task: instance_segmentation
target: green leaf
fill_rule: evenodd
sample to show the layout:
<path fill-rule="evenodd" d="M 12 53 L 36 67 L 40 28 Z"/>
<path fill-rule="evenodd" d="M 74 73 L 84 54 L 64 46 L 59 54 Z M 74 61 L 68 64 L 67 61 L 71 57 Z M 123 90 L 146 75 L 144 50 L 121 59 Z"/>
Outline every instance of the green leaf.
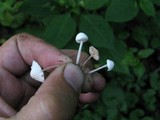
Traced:
<path fill-rule="evenodd" d="M 158 73 L 159 72 L 153 72 L 152 74 L 151 72 L 150 79 L 150 83 L 151 87 L 155 90 L 160 90 L 160 79 L 159 81 L 160 77 Z"/>
<path fill-rule="evenodd" d="M 143 76 L 145 72 L 145 68 L 143 64 L 139 62 L 138 62 L 136 66 L 133 68 L 134 72 L 138 78 L 139 79 Z"/>
<path fill-rule="evenodd" d="M 117 37 L 118 37 L 118 39 L 122 40 L 126 40 L 130 35 L 128 31 L 120 31 L 120 32 Z"/>
<path fill-rule="evenodd" d="M 25 14 L 34 16 L 35 17 L 39 17 L 46 16 L 50 15 L 50 11 L 49 7 L 46 7 L 45 5 L 47 2 L 47 0 L 29 0 L 25 1 L 21 7 L 21 9 L 20 10 L 25 13 Z"/>
<path fill-rule="evenodd" d="M 149 41 L 147 36 L 148 34 L 145 28 L 140 26 L 137 27 L 133 29 L 135 30 L 132 32 L 132 36 L 131 37 L 137 42 L 141 45 L 146 48 L 148 47 Z"/>
<path fill-rule="evenodd" d="M 95 10 L 100 8 L 106 4 L 109 0 L 93 0 L 95 1 L 91 0 L 83 0 L 83 7 L 89 10 Z"/>
<path fill-rule="evenodd" d="M 135 109 L 130 113 L 129 118 L 129 120 L 139 120 L 141 116 L 145 115 L 144 114 L 144 111 L 141 109 Z"/>
<path fill-rule="evenodd" d="M 151 0 L 158 6 L 160 6 L 160 0 Z"/>
<path fill-rule="evenodd" d="M 127 50 L 127 46 L 125 42 L 120 40 L 115 39 L 114 46 L 113 48 L 115 49 L 107 49 L 101 48 L 99 49 L 100 53 L 100 59 L 99 61 L 101 65 L 105 63 L 106 59 L 108 58 L 112 59 L 115 63 L 115 66 L 113 70 L 120 73 L 124 74 L 128 74 L 129 71 L 128 70 L 126 66 L 122 64 L 121 65 L 122 58 L 123 60 L 125 53 L 126 55 Z"/>
<path fill-rule="evenodd" d="M 120 62 L 123 58 L 127 50 L 127 46 L 125 42 L 120 40 L 115 40 L 114 43 L 114 47 L 113 45 L 114 50 L 105 48 L 99 48 L 100 53 L 99 53 L 101 57 L 100 58 L 100 62 L 103 63 L 106 61 L 106 58 L 112 58 L 116 63 L 116 64 L 120 63 Z M 121 68 L 122 70 L 122 67 Z"/>
<path fill-rule="evenodd" d="M 153 118 L 149 117 L 145 117 L 140 120 L 155 120 Z"/>
<path fill-rule="evenodd" d="M 141 50 L 138 52 L 138 56 L 142 59 L 146 58 L 153 54 L 154 52 L 154 50 L 150 48 L 145 49 Z"/>
<path fill-rule="evenodd" d="M 106 12 L 106 18 L 108 21 L 119 22 L 125 22 L 133 19 L 137 14 L 138 10 L 137 3 L 136 4 L 135 0 L 112 0 L 112 1 Z"/>
<path fill-rule="evenodd" d="M 139 100 L 138 96 L 134 93 L 129 92 L 125 94 L 126 98 L 126 101 L 129 108 L 134 108 L 136 104 L 137 104 Z"/>
<path fill-rule="evenodd" d="M 155 105 L 156 103 L 156 95 L 155 97 L 156 93 L 153 89 L 148 89 L 143 95 L 143 100 L 144 98 L 146 108 L 151 111 L 154 111 L 156 107 Z"/>
<path fill-rule="evenodd" d="M 114 108 L 109 108 L 108 110 L 107 108 L 106 114 L 107 112 L 106 117 L 107 115 L 107 120 L 118 120 L 119 116 L 118 117 L 119 113 L 118 109 Z"/>
<path fill-rule="evenodd" d="M 45 32 L 45 36 L 44 34 L 46 41 L 49 41 L 47 42 L 51 43 L 60 48 L 64 47 L 71 39 L 75 33 L 76 28 L 76 24 L 74 20 L 73 20 L 69 14 L 63 14 L 65 15 L 60 15 L 54 16 L 50 23 L 48 25 Z"/>
<path fill-rule="evenodd" d="M 6 40 L 2 38 L 0 40 L 0 45 L 1 45 L 6 42 Z"/>
<path fill-rule="evenodd" d="M 159 47 L 160 49 L 160 41 L 158 37 L 155 38 L 154 37 L 151 41 L 151 44 L 152 48 L 158 49 Z"/>
<path fill-rule="evenodd" d="M 143 10 L 146 15 L 151 16 L 155 16 L 155 8 L 153 2 L 150 0 L 140 0 L 140 4 L 139 2 L 140 6 L 140 8 Z"/>
<path fill-rule="evenodd" d="M 112 48 L 113 48 L 113 44 L 114 38 L 113 32 L 110 26 L 101 16 L 95 15 L 84 15 L 81 17 L 80 24 L 80 31 L 82 31 L 86 33 L 88 35 L 89 39 L 90 42 L 97 47 Z"/>
<path fill-rule="evenodd" d="M 131 51 L 127 51 L 125 55 L 123 60 L 122 61 L 123 66 L 124 65 L 128 65 L 132 67 L 134 67 L 138 65 L 139 63 L 139 61 L 134 55 Z"/>
<path fill-rule="evenodd" d="M 155 96 L 156 92 L 152 89 L 148 89 L 143 95 L 143 97 L 145 101 L 145 102 L 149 103 L 150 102 L 155 102 Z M 153 99 L 154 97 L 154 101 Z"/>
<path fill-rule="evenodd" d="M 102 99 L 105 105 L 110 108 L 115 108 L 122 104 L 123 104 L 124 98 L 124 93 L 123 89 L 120 88 L 116 86 L 110 85 L 108 85 L 108 88 L 107 86 L 102 94 L 103 98 Z"/>

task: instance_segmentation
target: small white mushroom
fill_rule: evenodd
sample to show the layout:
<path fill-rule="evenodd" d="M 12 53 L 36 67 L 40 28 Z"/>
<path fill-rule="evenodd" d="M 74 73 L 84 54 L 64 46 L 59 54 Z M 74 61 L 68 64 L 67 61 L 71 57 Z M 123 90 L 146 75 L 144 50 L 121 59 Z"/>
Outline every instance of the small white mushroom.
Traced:
<path fill-rule="evenodd" d="M 88 39 L 88 37 L 85 33 L 81 32 L 79 33 L 78 33 L 76 37 L 76 41 L 77 43 L 86 42 Z"/>
<path fill-rule="evenodd" d="M 114 62 L 108 59 L 106 62 L 107 62 L 108 71 L 111 71 L 112 70 L 114 66 Z"/>
<path fill-rule="evenodd" d="M 77 43 L 81 43 L 80 44 L 77 56 L 76 63 L 77 64 L 79 64 L 79 62 L 81 54 L 83 43 L 87 41 L 88 40 L 88 36 L 84 33 L 81 32 L 77 34 L 76 39 L 75 39 Z"/>
<path fill-rule="evenodd" d="M 90 71 L 89 73 L 93 73 L 97 71 L 106 67 L 107 67 L 109 72 L 110 71 L 112 70 L 114 66 L 114 62 L 111 60 L 107 59 L 106 62 L 106 64 L 102 66 Z"/>
<path fill-rule="evenodd" d="M 91 55 L 95 60 L 99 60 L 99 52 L 95 47 L 91 46 L 89 48 L 90 57 Z"/>
<path fill-rule="evenodd" d="M 33 60 L 32 63 L 30 75 L 32 78 L 40 82 L 44 82 L 44 73 L 41 67 L 37 62 Z"/>
<path fill-rule="evenodd" d="M 99 52 L 95 47 L 91 46 L 90 45 L 89 50 L 90 56 L 86 59 L 88 60 L 84 60 L 86 61 L 82 64 L 84 65 L 92 58 L 96 59 L 94 60 L 99 60 Z"/>

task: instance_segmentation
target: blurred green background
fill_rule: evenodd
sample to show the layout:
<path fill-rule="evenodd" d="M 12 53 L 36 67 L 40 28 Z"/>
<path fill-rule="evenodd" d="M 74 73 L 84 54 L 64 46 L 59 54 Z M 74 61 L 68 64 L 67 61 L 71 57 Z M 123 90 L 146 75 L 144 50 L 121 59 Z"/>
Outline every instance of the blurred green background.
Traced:
<path fill-rule="evenodd" d="M 100 71 L 106 78 L 107 85 L 100 98 L 99 101 L 84 108 L 75 116 L 74 120 L 160 120 L 160 65 L 160 0 L 0 0 L 0 44 L 3 44 L 8 38 L 17 33 L 26 32 L 37 36 L 43 39 L 59 48 L 65 48 L 78 49 L 78 45 L 75 41 L 76 34 L 81 31 L 87 34 L 90 41 L 84 44 L 84 51 L 88 52 L 88 47 L 91 45 L 95 46 L 100 52 L 100 61 L 97 62 L 93 61 L 96 67 L 104 64 L 106 59 L 111 59 L 115 61 L 115 67 L 113 71 L 109 72 L 105 70 Z"/>

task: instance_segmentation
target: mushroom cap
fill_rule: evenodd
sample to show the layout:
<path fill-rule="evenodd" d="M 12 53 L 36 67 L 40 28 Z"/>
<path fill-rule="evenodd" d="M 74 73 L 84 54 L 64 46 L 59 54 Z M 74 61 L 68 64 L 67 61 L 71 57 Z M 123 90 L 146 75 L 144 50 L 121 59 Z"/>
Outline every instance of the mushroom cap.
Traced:
<path fill-rule="evenodd" d="M 42 69 L 39 64 L 35 61 L 33 59 L 32 63 L 30 75 L 32 78 L 40 82 L 44 82 L 44 73 Z"/>
<path fill-rule="evenodd" d="M 76 39 L 75 39 L 77 43 L 84 42 L 86 42 L 88 39 L 88 37 L 85 33 L 81 32 L 77 34 Z"/>
<path fill-rule="evenodd" d="M 108 71 L 111 71 L 112 70 L 114 66 L 114 62 L 111 60 L 107 59 L 106 62 L 108 69 Z"/>
<path fill-rule="evenodd" d="M 96 60 L 99 60 L 99 52 L 95 47 L 91 46 L 89 48 L 89 52 L 92 57 Z"/>

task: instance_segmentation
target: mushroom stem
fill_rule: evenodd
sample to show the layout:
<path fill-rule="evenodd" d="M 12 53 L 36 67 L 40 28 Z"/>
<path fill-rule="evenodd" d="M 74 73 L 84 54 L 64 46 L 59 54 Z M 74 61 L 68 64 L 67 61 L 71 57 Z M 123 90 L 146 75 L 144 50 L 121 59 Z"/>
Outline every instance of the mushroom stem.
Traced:
<path fill-rule="evenodd" d="M 82 65 L 83 67 L 92 57 L 93 56 L 89 56 L 84 62 Z"/>
<path fill-rule="evenodd" d="M 77 56 L 76 63 L 77 64 L 79 64 L 81 54 L 83 43 L 83 41 L 81 41 L 80 44 Z"/>
<path fill-rule="evenodd" d="M 107 67 L 107 64 L 106 64 L 102 66 L 97 68 L 90 71 L 89 74 L 93 73 L 97 71 L 106 67 Z"/>
<path fill-rule="evenodd" d="M 97 71 L 106 67 L 107 67 L 109 72 L 110 71 L 112 70 L 114 66 L 114 62 L 108 59 L 106 60 L 106 64 L 102 66 L 90 71 L 91 72 L 87 72 L 90 73 L 88 74 L 96 72 Z"/>

